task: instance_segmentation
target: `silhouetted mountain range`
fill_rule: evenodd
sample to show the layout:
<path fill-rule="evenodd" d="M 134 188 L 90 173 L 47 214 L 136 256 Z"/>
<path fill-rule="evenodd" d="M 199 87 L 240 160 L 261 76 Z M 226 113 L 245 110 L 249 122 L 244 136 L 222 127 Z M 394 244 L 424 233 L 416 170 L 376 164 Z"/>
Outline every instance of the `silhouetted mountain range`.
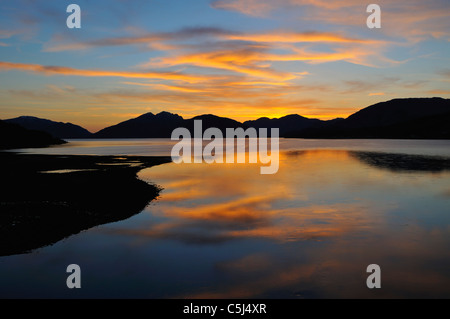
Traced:
<path fill-rule="evenodd" d="M 202 119 L 203 130 L 210 127 L 216 127 L 222 130 L 225 136 L 225 128 L 247 127 L 262 128 L 279 128 L 280 136 L 285 137 L 320 138 L 450 138 L 448 120 L 450 116 L 450 100 L 441 98 L 409 98 L 407 99 L 395 99 L 385 102 L 378 103 L 365 108 L 344 119 L 337 119 L 326 121 L 308 118 L 294 114 L 275 119 L 261 118 L 243 123 L 230 119 L 213 115 L 203 115 L 188 119 L 184 119 L 179 115 L 166 112 L 156 114 L 148 113 L 141 116 L 104 129 L 94 134 L 93 137 L 102 138 L 117 138 L 126 137 L 130 138 L 147 137 L 170 137 L 173 130 L 179 127 L 184 127 L 193 132 L 193 124 L 195 119 Z"/>
<path fill-rule="evenodd" d="M 90 137 L 92 133 L 82 127 L 71 123 L 67 123 L 57 122 L 45 119 L 35 117 L 31 116 L 22 116 L 16 118 L 5 120 L 5 122 L 10 123 L 18 124 L 25 128 L 32 130 L 37 130 L 46 132 L 53 136 L 57 138 L 63 139 L 78 138 L 86 138 Z"/>
<path fill-rule="evenodd" d="M 241 127 L 245 129 L 252 127 L 257 129 L 262 128 L 279 128 L 281 137 L 287 133 L 300 129 L 314 127 L 318 127 L 325 122 L 317 119 L 309 119 L 296 114 L 290 115 L 277 119 L 262 118 L 252 121 L 240 122 L 229 118 L 208 114 L 196 116 L 190 119 L 184 119 L 179 115 L 166 112 L 162 112 L 157 114 L 147 113 L 136 118 L 125 121 L 113 126 L 108 127 L 98 132 L 93 134 L 93 138 L 167 138 L 171 136 L 173 130 L 180 127 L 187 128 L 193 136 L 194 132 L 194 120 L 202 120 L 202 127 L 203 131 L 212 127 L 219 128 L 225 137 L 226 132 L 226 128 L 236 128 Z"/>
<path fill-rule="evenodd" d="M 194 125 L 194 120 L 202 120 L 202 130 L 212 127 L 219 128 L 225 137 L 225 129 L 241 127 L 245 129 L 252 127 L 258 129 L 267 127 L 270 134 L 270 128 L 279 128 L 280 137 L 319 138 L 425 138 L 429 139 L 450 138 L 450 99 L 436 98 L 407 98 L 405 99 L 396 99 L 375 104 L 360 110 L 345 119 L 323 120 L 307 118 L 296 114 L 289 115 L 279 118 L 270 119 L 266 117 L 241 123 L 235 120 L 210 114 L 200 115 L 189 119 L 185 119 L 179 115 L 167 112 L 162 112 L 157 114 L 147 113 L 140 116 L 103 129 L 93 134 L 79 126 L 69 123 L 60 123 L 33 117 L 24 117 L 8 120 L 8 122 L 15 122 L 28 128 L 39 129 L 61 138 L 170 138 L 173 130 L 180 127 L 186 127 L 193 135 Z"/>
<path fill-rule="evenodd" d="M 183 119 L 181 116 L 167 112 L 162 112 L 157 114 L 147 113 L 136 118 L 128 120 L 101 130 L 93 135 L 94 138 L 166 138 L 171 136 L 173 130 L 180 127 L 184 127 L 193 133 L 194 127 L 194 120 L 202 120 L 202 128 L 204 130 L 210 127 L 216 127 L 224 131 L 228 128 L 243 127 L 242 123 L 228 118 L 220 117 L 210 114 L 197 116 L 191 119 Z"/>

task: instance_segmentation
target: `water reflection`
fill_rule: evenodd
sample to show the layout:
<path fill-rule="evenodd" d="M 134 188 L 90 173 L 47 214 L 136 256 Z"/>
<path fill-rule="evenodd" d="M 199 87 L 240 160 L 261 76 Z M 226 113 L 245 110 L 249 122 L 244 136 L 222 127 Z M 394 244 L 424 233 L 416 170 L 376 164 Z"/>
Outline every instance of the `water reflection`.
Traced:
<path fill-rule="evenodd" d="M 450 218 L 448 213 L 449 203 L 437 195 L 447 191 L 450 184 L 446 163 L 433 158 L 417 157 L 394 157 L 390 155 L 329 150 L 282 152 L 279 172 L 274 175 L 259 175 L 258 165 L 246 164 L 225 165 L 221 164 L 170 164 L 143 171 L 139 177 L 164 185 L 165 189 L 158 204 L 147 210 L 150 218 L 147 222 L 124 229 L 117 227 L 110 232 L 131 236 L 144 247 L 149 241 L 174 242 L 188 250 L 213 245 L 222 255 L 213 265 L 214 280 L 205 285 L 200 274 L 191 279 L 203 282 L 201 288 L 192 282 L 184 294 L 174 291 L 174 297 L 217 298 L 240 298 L 259 297 L 304 298 L 327 297 L 337 298 L 382 297 L 407 297 L 450 296 L 450 259 L 448 252 L 450 245 Z M 372 263 L 378 263 L 383 269 L 383 290 L 371 291 L 365 285 L 365 268 Z M 445 172 L 440 175 L 428 174 L 433 171 L 424 164 L 438 164 L 436 170 Z M 416 172 L 413 174 L 400 174 L 404 170 Z M 201 260 L 207 260 L 209 256 L 200 254 Z M 182 260 L 183 264 L 189 264 L 190 260 Z"/>
<path fill-rule="evenodd" d="M 168 220 L 144 229 L 123 230 L 127 232 L 153 237 L 184 240 L 184 242 L 207 243 L 239 238 L 254 237 L 269 238 L 286 241 L 336 235 L 356 227 L 363 228 L 368 226 L 361 223 L 367 222 L 366 213 L 368 205 L 362 202 L 322 204 L 310 201 L 320 193 L 323 197 L 331 190 L 324 187 L 325 181 L 330 189 L 334 183 L 336 188 L 342 182 L 341 178 L 346 174 L 348 153 L 327 151 L 321 153 L 321 161 L 327 163 L 330 157 L 341 158 L 333 175 L 329 174 L 330 179 L 321 181 L 314 178 L 320 163 L 316 158 L 317 152 L 303 152 L 299 155 L 286 154 L 284 169 L 274 176 L 260 175 L 255 165 L 245 164 L 229 166 L 213 165 L 182 165 L 170 164 L 155 171 L 149 170 L 149 179 L 157 181 L 166 188 L 158 206 L 153 208 L 153 213 Z M 146 172 L 142 172 L 141 178 L 146 178 Z"/>
<path fill-rule="evenodd" d="M 74 292 L 81 298 L 364 298 L 450 298 L 450 195 L 450 173 L 445 163 L 434 158 L 394 156 L 387 154 L 322 149 L 318 150 L 281 151 L 279 173 L 272 175 L 260 175 L 260 164 L 166 164 L 142 170 L 138 177 L 164 187 L 160 197 L 142 212 L 124 221 L 98 227 L 31 254 L 0 260 L 0 272 L 9 274 L 0 278 L 0 291 L 0 296 L 73 297 L 73 292 L 63 288 L 66 277 L 53 278 L 74 261 L 83 267 L 84 288 Z M 366 266 L 375 263 L 380 265 L 382 273 L 382 289 L 371 290 L 366 287 Z"/>

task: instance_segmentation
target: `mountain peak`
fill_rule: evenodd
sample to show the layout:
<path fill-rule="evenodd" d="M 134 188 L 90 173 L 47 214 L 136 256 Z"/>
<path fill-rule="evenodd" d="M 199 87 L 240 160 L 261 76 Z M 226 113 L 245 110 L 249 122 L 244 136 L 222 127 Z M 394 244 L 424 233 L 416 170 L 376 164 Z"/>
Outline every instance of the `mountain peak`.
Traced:
<path fill-rule="evenodd" d="M 170 115 L 178 115 L 167 111 L 162 111 L 156 114 L 157 116 Z"/>
<path fill-rule="evenodd" d="M 151 112 L 147 112 L 149 113 L 145 113 L 137 117 L 136 119 L 143 119 L 150 118 L 154 116 L 156 116 Z"/>
<path fill-rule="evenodd" d="M 284 116 L 278 119 L 295 119 L 297 120 L 302 119 L 309 120 L 309 119 L 303 116 L 296 114 L 291 114 Z"/>
<path fill-rule="evenodd" d="M 201 114 L 203 115 L 198 115 L 192 118 L 193 119 L 200 119 L 215 118 L 215 119 L 222 118 L 222 117 L 212 114 Z"/>
<path fill-rule="evenodd" d="M 16 118 L 21 119 L 33 119 L 40 120 L 42 119 L 34 116 L 29 116 L 23 115 L 25 116 L 20 116 Z"/>
<path fill-rule="evenodd" d="M 165 111 L 163 111 L 155 115 L 157 118 L 164 119 L 183 119 L 180 115 L 173 113 Z"/>

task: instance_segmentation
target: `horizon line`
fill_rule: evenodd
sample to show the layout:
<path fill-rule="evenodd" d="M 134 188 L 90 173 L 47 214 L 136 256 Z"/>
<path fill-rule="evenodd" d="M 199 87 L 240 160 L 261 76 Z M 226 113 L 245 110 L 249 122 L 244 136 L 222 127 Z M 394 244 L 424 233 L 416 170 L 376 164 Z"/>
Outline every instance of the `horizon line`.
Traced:
<path fill-rule="evenodd" d="M 56 121 L 48 118 L 44 118 L 32 115 L 21 115 L 16 117 L 5 119 L 0 119 L 0 120 L 5 121 L 20 118 L 26 117 L 52 121 L 57 123 L 70 124 L 78 126 L 86 130 L 91 134 L 95 134 L 104 129 L 109 127 L 114 126 L 127 121 L 135 119 L 147 114 L 151 114 L 156 116 L 162 113 L 168 113 L 174 115 L 180 116 L 184 120 L 191 120 L 196 117 L 209 115 L 221 118 L 229 119 L 237 122 L 241 124 L 250 121 L 254 121 L 262 119 L 266 119 L 273 120 L 280 119 L 289 116 L 294 115 L 302 117 L 306 119 L 313 120 L 317 120 L 326 122 L 331 121 L 338 119 L 346 119 L 350 116 L 366 108 L 382 103 L 384 103 L 395 100 L 416 99 L 440 99 L 447 100 L 447 98 L 436 96 L 434 97 L 416 97 L 394 98 L 387 100 L 375 103 L 362 108 L 352 113 L 345 117 L 336 117 L 328 120 L 324 120 L 317 118 L 312 118 L 295 113 L 286 114 L 279 117 L 272 117 L 262 116 L 252 120 L 240 121 L 230 117 L 215 115 L 217 114 L 209 113 L 200 114 L 189 118 L 185 118 L 179 114 L 164 110 L 157 113 L 149 112 L 143 113 L 135 117 L 127 119 L 111 125 L 102 128 L 94 132 L 93 132 L 81 125 L 70 122 Z"/>

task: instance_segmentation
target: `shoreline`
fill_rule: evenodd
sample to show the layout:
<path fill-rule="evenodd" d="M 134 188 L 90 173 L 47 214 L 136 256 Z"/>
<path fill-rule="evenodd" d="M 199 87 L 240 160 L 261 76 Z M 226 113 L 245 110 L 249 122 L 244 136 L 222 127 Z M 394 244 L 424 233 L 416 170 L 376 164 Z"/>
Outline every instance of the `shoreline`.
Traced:
<path fill-rule="evenodd" d="M 171 162 L 171 158 L 164 156 L 108 156 L 86 155 L 46 155 L 0 152 L 1 165 L 0 170 L 4 190 L 0 194 L 0 256 L 28 253 L 36 249 L 50 245 L 70 236 L 96 226 L 126 219 L 141 212 L 148 204 L 158 196 L 162 188 L 138 179 L 137 174 L 140 170 L 162 164 Z"/>

